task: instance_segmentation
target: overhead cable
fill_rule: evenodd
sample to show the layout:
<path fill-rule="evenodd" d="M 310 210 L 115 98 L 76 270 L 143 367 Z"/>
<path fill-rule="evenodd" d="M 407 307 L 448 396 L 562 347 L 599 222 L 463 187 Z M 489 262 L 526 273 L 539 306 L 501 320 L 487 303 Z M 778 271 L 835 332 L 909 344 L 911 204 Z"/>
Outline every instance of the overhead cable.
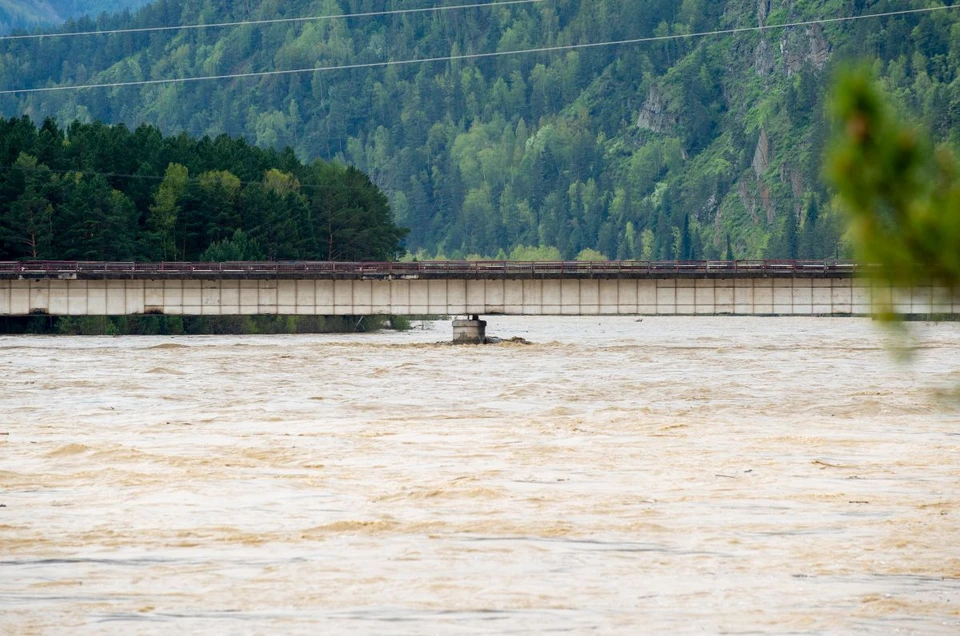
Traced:
<path fill-rule="evenodd" d="M 499 2 L 490 2 L 479 4 L 466 4 L 409 9 L 402 9 L 334 15 L 295 17 L 239 21 L 203 24 L 193 24 L 130 28 L 106 30 L 5 35 L 0 36 L 0 41 L 15 40 L 48 39 L 100 35 L 130 34 L 185 30 L 194 30 L 268 25 L 374 17 L 392 16 L 421 13 L 431 13 L 467 9 L 540 3 L 547 0 L 503 0 Z"/>
<path fill-rule="evenodd" d="M 943 6 L 894 11 L 856 16 L 837 17 L 749 27 L 741 27 L 692 33 L 656 36 L 610 41 L 564 45 L 515 50 L 442 56 L 423 58 L 337 65 L 307 68 L 250 72 L 180 78 L 172 78 L 103 83 L 0 90 L 0 95 L 23 94 L 110 88 L 178 84 L 229 79 L 258 78 L 288 75 L 404 66 L 433 63 L 495 58 L 519 55 L 577 50 L 645 43 L 692 39 L 822 25 L 915 14 L 925 14 L 952 9 L 959 9 L 960 5 Z"/>

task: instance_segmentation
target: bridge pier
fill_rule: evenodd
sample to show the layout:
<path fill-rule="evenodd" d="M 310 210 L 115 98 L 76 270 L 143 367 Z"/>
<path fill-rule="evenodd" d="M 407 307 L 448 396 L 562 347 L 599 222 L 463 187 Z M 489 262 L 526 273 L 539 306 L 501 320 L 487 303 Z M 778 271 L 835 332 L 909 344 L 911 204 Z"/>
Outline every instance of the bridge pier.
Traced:
<path fill-rule="evenodd" d="M 486 343 L 486 330 L 487 322 L 479 319 L 479 315 L 473 315 L 466 319 L 453 321 L 453 344 L 480 345 Z"/>

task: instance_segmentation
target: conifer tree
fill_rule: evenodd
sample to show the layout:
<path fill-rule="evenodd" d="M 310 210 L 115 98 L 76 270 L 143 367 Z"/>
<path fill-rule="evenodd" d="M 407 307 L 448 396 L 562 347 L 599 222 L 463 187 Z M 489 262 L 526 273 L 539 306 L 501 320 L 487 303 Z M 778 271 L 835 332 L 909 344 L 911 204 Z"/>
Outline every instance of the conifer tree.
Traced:
<path fill-rule="evenodd" d="M 908 286 L 922 282 L 954 287 L 960 284 L 960 166 L 950 149 L 944 146 L 935 149 L 929 139 L 916 127 L 902 123 L 864 69 L 845 72 L 838 81 L 832 108 L 839 127 L 838 139 L 831 153 L 829 174 L 843 208 L 849 214 L 851 230 L 861 261 L 878 267 L 878 275 L 889 282 Z"/>

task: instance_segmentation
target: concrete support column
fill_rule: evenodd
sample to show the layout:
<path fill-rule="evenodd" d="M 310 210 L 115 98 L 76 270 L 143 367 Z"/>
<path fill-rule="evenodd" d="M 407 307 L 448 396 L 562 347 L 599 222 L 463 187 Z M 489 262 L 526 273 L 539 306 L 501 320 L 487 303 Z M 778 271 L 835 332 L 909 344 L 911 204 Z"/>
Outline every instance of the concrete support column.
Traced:
<path fill-rule="evenodd" d="M 473 315 L 469 319 L 453 321 L 453 340 L 454 344 L 465 344 L 478 345 L 487 343 L 485 334 L 487 322 L 479 319 L 479 316 Z"/>

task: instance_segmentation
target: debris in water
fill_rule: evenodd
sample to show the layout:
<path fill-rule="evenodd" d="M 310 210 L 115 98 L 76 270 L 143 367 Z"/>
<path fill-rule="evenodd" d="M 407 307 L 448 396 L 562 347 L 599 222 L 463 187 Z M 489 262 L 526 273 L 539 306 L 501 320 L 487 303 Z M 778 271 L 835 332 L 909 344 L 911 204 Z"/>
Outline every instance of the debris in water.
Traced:
<path fill-rule="evenodd" d="M 533 343 L 521 337 L 515 337 L 507 339 L 503 339 L 496 337 L 487 337 L 485 344 L 505 344 L 503 343 L 511 344 L 528 345 L 532 345 Z"/>
<path fill-rule="evenodd" d="M 842 465 L 838 464 L 830 463 L 823 461 L 819 460 L 815 460 L 811 463 L 822 467 L 823 468 L 855 468 L 855 466 Z"/>

